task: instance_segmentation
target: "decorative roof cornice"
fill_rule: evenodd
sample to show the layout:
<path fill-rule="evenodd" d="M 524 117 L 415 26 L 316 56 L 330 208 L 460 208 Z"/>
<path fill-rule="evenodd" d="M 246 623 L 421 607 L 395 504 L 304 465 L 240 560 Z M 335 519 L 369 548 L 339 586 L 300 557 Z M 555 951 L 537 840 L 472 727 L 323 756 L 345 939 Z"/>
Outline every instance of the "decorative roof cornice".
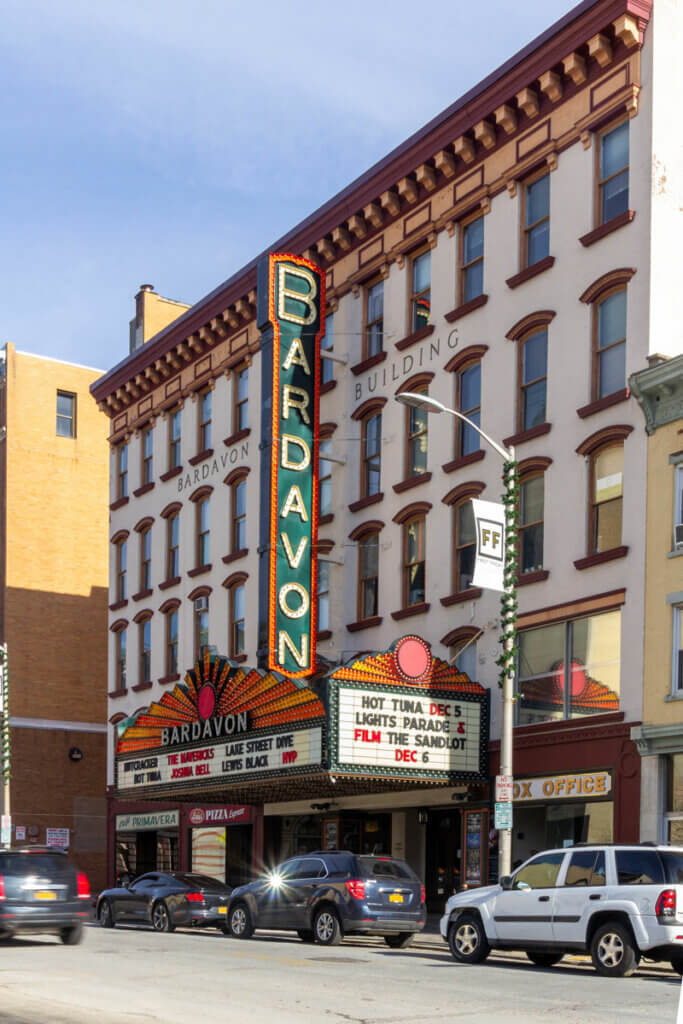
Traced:
<path fill-rule="evenodd" d="M 638 401 L 645 416 L 647 433 L 652 434 L 659 427 L 683 418 L 683 354 L 669 359 L 664 358 L 655 365 L 631 375 L 629 382 L 631 391 Z"/>

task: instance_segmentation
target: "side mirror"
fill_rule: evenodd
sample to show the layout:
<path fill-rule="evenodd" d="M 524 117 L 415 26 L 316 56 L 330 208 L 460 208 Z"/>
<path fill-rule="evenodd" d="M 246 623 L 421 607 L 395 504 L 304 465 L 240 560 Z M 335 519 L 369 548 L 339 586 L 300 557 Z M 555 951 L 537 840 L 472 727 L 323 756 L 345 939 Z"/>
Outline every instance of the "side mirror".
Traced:
<path fill-rule="evenodd" d="M 511 890 L 513 887 L 513 880 L 511 876 L 503 876 L 500 880 L 500 884 L 503 890 Z"/>

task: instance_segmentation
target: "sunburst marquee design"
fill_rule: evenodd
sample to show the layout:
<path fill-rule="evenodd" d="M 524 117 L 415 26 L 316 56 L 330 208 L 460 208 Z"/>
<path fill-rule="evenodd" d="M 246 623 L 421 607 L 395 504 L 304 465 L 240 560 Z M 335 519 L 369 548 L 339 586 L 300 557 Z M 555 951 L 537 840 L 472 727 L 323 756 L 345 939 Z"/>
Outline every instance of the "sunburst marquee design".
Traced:
<path fill-rule="evenodd" d="M 301 681 L 287 679 L 274 672 L 240 667 L 227 659 L 206 653 L 186 675 L 184 683 L 178 685 L 147 709 L 140 712 L 119 738 L 117 754 L 143 751 L 161 746 L 161 730 L 245 711 L 249 714 L 251 730 L 264 729 L 323 717 L 325 713 L 321 699 Z"/>
<path fill-rule="evenodd" d="M 356 660 L 332 672 L 331 679 L 386 685 L 416 686 L 424 689 L 449 690 L 476 694 L 487 692 L 479 683 L 471 681 L 467 675 L 441 659 L 432 656 L 429 644 L 419 636 L 407 635 L 395 642 L 387 651 L 375 653 Z"/>

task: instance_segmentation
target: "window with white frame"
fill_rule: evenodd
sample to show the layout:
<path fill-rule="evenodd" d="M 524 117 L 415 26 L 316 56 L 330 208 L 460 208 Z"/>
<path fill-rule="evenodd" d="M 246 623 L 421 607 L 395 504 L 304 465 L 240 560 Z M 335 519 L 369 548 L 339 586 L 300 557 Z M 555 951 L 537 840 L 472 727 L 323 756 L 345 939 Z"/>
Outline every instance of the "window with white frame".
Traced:
<path fill-rule="evenodd" d="M 673 606 L 673 644 L 672 667 L 672 694 L 683 694 L 683 604 Z"/>
<path fill-rule="evenodd" d="M 674 489 L 674 535 L 673 540 L 675 549 L 683 551 L 683 462 L 675 466 Z"/>

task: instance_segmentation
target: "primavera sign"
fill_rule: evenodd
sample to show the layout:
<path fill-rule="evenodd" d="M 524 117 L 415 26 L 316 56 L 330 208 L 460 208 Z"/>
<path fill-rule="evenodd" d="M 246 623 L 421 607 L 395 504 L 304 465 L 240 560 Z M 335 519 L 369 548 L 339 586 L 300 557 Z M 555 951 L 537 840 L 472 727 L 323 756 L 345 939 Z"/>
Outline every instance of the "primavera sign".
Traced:
<path fill-rule="evenodd" d="M 316 556 L 318 507 L 318 436 L 320 369 L 320 339 L 324 330 L 324 277 L 318 266 L 303 258 L 285 254 L 269 254 L 268 259 L 268 316 L 273 332 L 272 423 L 268 613 L 268 667 L 292 678 L 308 676 L 315 671 L 317 561 Z"/>

